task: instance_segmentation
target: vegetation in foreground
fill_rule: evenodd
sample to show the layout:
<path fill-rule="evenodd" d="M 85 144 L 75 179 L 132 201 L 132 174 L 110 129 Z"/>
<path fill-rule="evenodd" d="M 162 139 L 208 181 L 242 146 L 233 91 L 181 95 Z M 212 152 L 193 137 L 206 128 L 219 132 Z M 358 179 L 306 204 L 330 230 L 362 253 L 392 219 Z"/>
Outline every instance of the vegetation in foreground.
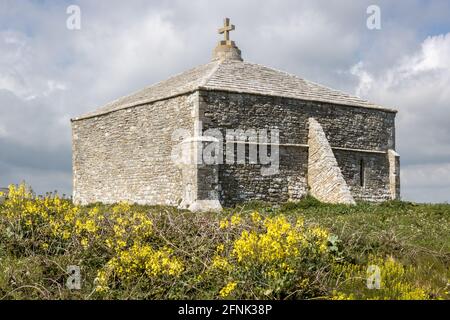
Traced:
<path fill-rule="evenodd" d="M 219 213 L 197 214 L 168 207 L 142 206 L 128 204 L 76 206 L 69 200 L 50 194 L 45 197 L 36 197 L 24 185 L 10 186 L 8 199 L 0 207 L 0 299 L 449 299 L 450 259 L 450 205 L 420 205 L 402 202 L 389 202 L 381 204 L 360 203 L 356 206 L 332 205 L 323 204 L 312 198 L 279 206 L 251 203 Z M 80 266 L 81 286 L 79 290 L 68 288 L 66 284 L 72 278 L 67 266 Z"/>

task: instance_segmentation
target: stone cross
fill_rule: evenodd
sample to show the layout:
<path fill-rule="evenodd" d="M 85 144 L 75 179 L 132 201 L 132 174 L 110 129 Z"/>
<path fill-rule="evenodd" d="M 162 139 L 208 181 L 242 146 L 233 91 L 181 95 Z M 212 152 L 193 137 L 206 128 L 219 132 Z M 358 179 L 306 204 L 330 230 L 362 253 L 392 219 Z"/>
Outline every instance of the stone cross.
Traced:
<path fill-rule="evenodd" d="M 225 18 L 224 21 L 224 27 L 218 30 L 219 34 L 224 34 L 225 43 L 228 44 L 230 44 L 230 39 L 229 32 L 235 30 L 235 26 L 231 24 L 230 25 L 230 20 L 229 18 Z"/>

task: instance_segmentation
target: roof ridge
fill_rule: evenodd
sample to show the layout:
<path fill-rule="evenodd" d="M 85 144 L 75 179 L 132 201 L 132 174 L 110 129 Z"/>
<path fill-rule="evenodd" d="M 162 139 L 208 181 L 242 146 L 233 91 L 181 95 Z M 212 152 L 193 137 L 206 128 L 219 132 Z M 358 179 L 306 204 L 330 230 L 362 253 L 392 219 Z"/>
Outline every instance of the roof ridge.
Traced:
<path fill-rule="evenodd" d="M 217 71 L 222 64 L 223 64 L 224 60 L 214 60 L 209 63 L 216 63 L 216 65 L 208 74 L 204 79 L 198 86 L 199 88 L 207 86 L 207 84 L 212 77 Z"/>
<path fill-rule="evenodd" d="M 198 65 L 196 66 L 180 72 L 163 80 L 158 81 L 150 85 L 144 87 L 129 94 L 118 98 L 104 105 L 103 107 L 114 104 L 116 102 L 125 98 L 130 97 L 137 94 L 142 91 L 150 89 L 158 85 L 163 83 L 168 82 L 184 74 L 192 71 L 201 67 L 214 63 L 216 61 L 212 61 L 205 64 Z"/>
<path fill-rule="evenodd" d="M 155 99 L 155 98 L 144 98 L 131 102 L 126 103 L 122 101 L 137 95 L 142 92 L 145 92 L 165 83 L 169 83 L 178 77 L 179 77 L 199 69 L 204 68 L 210 65 L 218 64 L 218 61 L 210 61 L 210 62 L 196 66 L 187 70 L 178 73 L 166 79 L 159 81 L 135 91 L 127 95 L 120 97 L 105 104 L 98 108 L 93 111 L 83 114 L 80 116 L 72 118 L 72 120 L 79 120 L 113 112 L 118 110 L 130 108 L 136 106 L 147 103 L 153 102 L 157 100 L 161 100 L 162 98 Z M 187 93 L 193 90 L 181 90 L 175 95 L 179 95 Z M 208 77 L 212 76 L 217 69 L 217 66 L 214 66 L 213 71 L 208 76 Z M 122 103 L 122 105 L 116 107 L 112 107 L 116 104 Z M 196 89 L 202 85 L 195 85 Z M 170 95 L 167 98 L 174 95 Z"/>

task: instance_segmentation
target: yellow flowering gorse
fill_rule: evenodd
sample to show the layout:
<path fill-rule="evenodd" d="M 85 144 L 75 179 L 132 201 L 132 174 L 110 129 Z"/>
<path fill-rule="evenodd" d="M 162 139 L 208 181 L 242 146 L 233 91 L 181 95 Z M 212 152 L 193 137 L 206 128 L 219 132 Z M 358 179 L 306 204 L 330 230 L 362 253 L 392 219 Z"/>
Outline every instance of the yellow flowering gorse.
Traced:
<path fill-rule="evenodd" d="M 380 287 L 373 289 L 367 288 L 367 266 L 345 263 L 334 266 L 335 272 L 339 274 L 342 279 L 342 286 L 351 287 L 354 293 L 350 294 L 346 294 L 337 290 L 333 291 L 332 299 L 343 300 L 357 299 L 365 297 L 376 300 L 392 299 L 401 300 L 422 300 L 430 298 L 425 289 L 415 283 L 414 278 L 416 274 L 416 269 L 412 266 L 404 266 L 391 257 L 384 259 L 377 257 L 369 259 L 369 265 L 373 265 L 378 267 L 380 271 Z"/>
<path fill-rule="evenodd" d="M 126 202 L 110 205 L 79 206 L 55 194 L 48 194 L 44 197 L 37 197 L 23 184 L 18 186 L 10 186 L 7 195 L 0 204 L 0 249 L 15 258 L 25 258 L 27 262 L 43 258 L 50 262 L 43 266 L 49 275 L 64 272 L 64 263 L 80 263 L 86 277 L 85 284 L 88 288 L 90 296 L 111 298 L 117 296 L 117 292 L 128 292 L 130 297 L 136 292 L 150 293 L 147 297 L 173 298 L 193 294 L 202 298 L 268 298 L 272 299 L 321 297 L 333 299 L 427 299 L 434 296 L 428 287 L 417 284 L 417 271 L 413 266 L 407 267 L 393 259 L 372 258 L 369 263 L 379 266 L 381 271 L 381 290 L 370 290 L 366 288 L 366 265 L 356 265 L 348 262 L 339 244 L 341 240 L 326 229 L 316 225 L 307 224 L 301 216 L 268 215 L 259 211 L 246 212 L 242 210 L 221 219 L 206 216 L 193 222 L 177 211 L 165 220 L 166 214 L 158 209 L 133 205 Z M 22 276 L 8 274 L 13 269 L 1 256 L 0 267 L 7 265 L 0 275 L 0 284 Z M 330 287 L 323 285 L 326 281 L 317 277 L 331 278 Z M 64 281 L 65 274 L 56 276 L 57 281 Z M 441 291 L 448 295 L 448 286 Z M 24 281 L 30 281 L 25 274 Z"/>
<path fill-rule="evenodd" d="M 237 285 L 237 283 L 235 282 L 229 282 L 227 285 L 220 290 L 219 295 L 224 298 L 229 296 L 235 289 Z"/>
<path fill-rule="evenodd" d="M 328 231 L 319 227 L 305 227 L 302 219 L 298 219 L 296 223 L 292 223 L 283 215 L 263 218 L 257 211 L 250 213 L 248 221 L 240 215 L 234 215 L 229 219 L 223 219 L 220 223 L 220 228 L 229 229 L 245 226 L 238 237 L 232 241 L 227 241 L 219 245 L 216 250 L 216 254 L 211 261 L 211 272 L 219 272 L 225 279 L 244 280 L 250 274 L 255 276 L 259 282 L 267 285 L 259 288 L 266 292 L 272 292 L 271 286 L 276 290 L 283 290 L 279 285 L 280 281 L 294 277 L 304 259 L 309 259 L 311 255 L 322 256 L 325 260 L 329 255 L 327 244 L 330 235 Z M 230 282 L 220 290 L 219 296 L 224 297 L 228 296 L 229 290 L 234 282 Z"/>
<path fill-rule="evenodd" d="M 37 197 L 23 184 L 19 186 L 10 185 L 7 200 L 3 203 L 0 217 L 8 227 L 12 238 L 18 241 L 28 241 L 36 244 L 36 248 L 44 251 L 55 250 L 63 252 L 77 243 L 84 250 L 89 250 L 95 245 L 98 250 L 107 250 L 110 260 L 97 273 L 97 292 L 107 291 L 109 286 L 115 279 L 130 280 L 135 279 L 144 275 L 150 278 L 155 278 L 163 276 L 178 277 L 184 269 L 182 261 L 174 256 L 173 250 L 166 247 L 157 249 L 146 243 L 153 234 L 153 222 L 145 211 L 137 210 L 132 206 L 125 202 L 114 205 L 106 212 L 101 211 L 96 205 L 88 210 L 81 210 L 81 207 L 73 205 L 71 201 L 63 199 L 56 195 L 48 195 L 44 197 Z"/>

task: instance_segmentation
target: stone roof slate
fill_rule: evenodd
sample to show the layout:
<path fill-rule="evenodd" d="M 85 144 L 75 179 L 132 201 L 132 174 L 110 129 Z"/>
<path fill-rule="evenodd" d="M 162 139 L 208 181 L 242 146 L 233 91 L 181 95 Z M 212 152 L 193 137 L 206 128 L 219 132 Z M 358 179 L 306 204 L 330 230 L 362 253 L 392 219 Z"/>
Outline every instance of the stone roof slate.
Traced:
<path fill-rule="evenodd" d="M 127 96 L 117 99 L 94 111 L 73 119 L 79 120 L 109 113 L 119 110 L 149 103 L 202 89 L 207 90 L 224 91 L 291 98 L 309 101 L 313 101 L 357 107 L 372 108 L 395 112 L 395 110 L 383 107 L 358 97 L 308 81 L 294 75 L 257 64 L 235 60 L 216 60 L 189 70 Z"/>

